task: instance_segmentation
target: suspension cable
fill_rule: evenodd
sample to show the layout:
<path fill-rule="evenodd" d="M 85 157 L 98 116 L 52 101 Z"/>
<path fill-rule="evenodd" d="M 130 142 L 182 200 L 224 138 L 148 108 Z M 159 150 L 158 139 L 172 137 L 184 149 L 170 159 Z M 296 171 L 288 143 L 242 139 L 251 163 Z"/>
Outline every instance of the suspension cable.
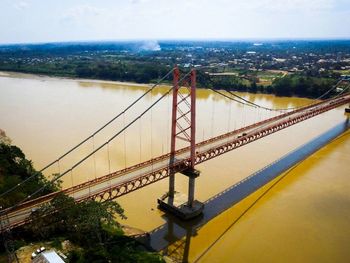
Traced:
<path fill-rule="evenodd" d="M 59 179 L 66 174 L 70 172 L 102 148 L 108 144 L 132 125 L 149 111 L 160 101 L 166 96 L 173 90 L 175 86 L 173 85 L 168 90 L 140 114 L 137 116 L 127 125 L 111 137 L 105 142 L 98 147 L 92 152 L 87 155 L 71 167 L 61 174 L 60 174 L 49 181 L 40 188 L 16 204 L 6 209 L 7 213 L 19 206 L 21 204 L 27 201 L 33 197 L 34 196 L 41 192 L 49 186 L 56 182 Z M 190 71 L 184 75 L 178 82 L 178 83 L 182 81 L 191 74 L 191 71 Z M 1 210 L 0 213 L 1 215 Z"/>
<path fill-rule="evenodd" d="M 78 148 L 93 137 L 100 132 L 109 125 L 116 120 L 135 105 L 138 102 L 149 93 L 164 80 L 173 72 L 174 68 L 173 67 L 170 71 L 159 80 L 149 89 L 134 101 L 122 111 L 89 136 L 87 137 L 79 143 L 63 154 L 55 160 L 50 163 L 41 169 L 39 172 L 40 173 L 44 171 L 50 167 L 54 164 L 58 162 L 66 156 Z M 22 185 L 36 176 L 37 176 L 37 172 L 14 186 L 6 191 L 0 194 L 0 198 L 4 196 L 18 188 L 18 187 Z"/>
<path fill-rule="evenodd" d="M 248 105 L 250 104 L 255 107 L 260 108 L 271 111 L 282 111 L 293 110 L 305 107 L 306 106 L 313 104 L 313 103 L 306 104 L 302 106 L 286 108 L 270 108 L 262 106 L 246 99 L 236 94 L 231 91 L 227 91 L 228 93 L 237 98 L 245 102 L 247 103 L 244 103 L 237 100 L 233 100 L 235 101 L 242 104 Z M 337 88 L 340 83 L 345 79 L 343 78 L 342 77 L 339 81 L 323 94 L 315 99 L 316 100 L 320 100 L 336 88 Z M 212 88 L 210 89 L 212 90 L 224 96 L 225 95 L 224 94 Z M 230 97 L 226 96 L 225 97 L 229 98 Z"/>
<path fill-rule="evenodd" d="M 350 84 L 348 84 L 340 93 L 333 97 L 333 99 L 335 99 L 340 96 L 347 90 L 350 88 Z M 264 125 L 257 127 L 259 128 L 256 128 L 249 132 L 253 132 L 263 127 L 265 127 L 271 124 L 268 123 L 267 123 L 263 124 Z M 293 112 L 288 112 L 290 113 L 284 113 L 286 114 L 290 114 Z M 306 107 L 309 105 L 305 106 Z M 272 113 L 274 113 L 273 111 Z"/>
<path fill-rule="evenodd" d="M 212 88 L 209 89 L 221 95 L 222 96 L 234 101 L 243 105 L 246 105 L 255 108 L 260 108 L 271 111 L 280 111 L 291 110 L 300 109 L 310 105 L 314 104 L 314 102 L 306 104 L 302 106 L 287 108 L 268 108 L 254 103 L 250 101 L 245 99 L 242 97 L 235 94 L 230 91 L 228 91 L 228 93 L 248 103 L 245 103 L 243 102 L 233 98 L 225 94 L 220 91 L 219 91 Z M 336 85 L 332 86 L 332 88 L 327 91 L 323 94 L 314 100 L 318 100 L 322 98 L 336 88 L 343 79 L 342 79 L 338 81 Z M 344 91 L 350 84 L 345 88 L 342 90 L 341 95 Z"/>
<path fill-rule="evenodd" d="M 219 94 L 224 97 L 226 97 L 226 98 L 236 102 L 243 105 L 248 105 L 250 104 L 247 104 L 243 102 L 233 98 L 225 94 L 220 91 L 216 90 L 212 88 L 209 89 L 213 91 L 218 94 Z M 249 105 L 252 107 L 256 108 L 258 106 L 255 106 Z"/>
<path fill-rule="evenodd" d="M 5 210 L 9 211 L 8 212 L 12 210 L 42 191 L 49 185 L 53 184 L 55 182 L 60 178 L 66 174 L 70 172 L 72 173 L 72 170 L 78 166 L 83 162 L 94 154 L 113 140 L 124 131 L 127 129 L 143 116 L 151 109 L 161 100 L 166 96 L 173 90 L 174 86 L 172 86 L 169 90 L 160 97 L 151 105 L 138 116 L 131 121 L 128 125 L 115 134 L 107 141 L 101 145 L 92 152 L 79 161 L 70 168 L 61 174 L 60 174 L 52 179 L 43 186 L 34 192 L 30 195 L 29 195 L 21 201 Z M 221 95 L 225 97 L 235 101 L 242 104 L 247 105 L 246 103 L 243 103 L 232 98 L 216 90 L 212 89 L 212 90 Z M 190 73 L 191 72 L 188 72 L 178 82 L 180 82 L 186 78 Z M 350 86 L 350 83 L 346 88 L 345 87 L 341 93 L 341 94 L 345 92 Z M 16 188 L 21 185 L 19 184 L 15 186 Z M 0 197 L 4 195 L 5 193 L 1 195 L 0 196 Z M 336 97 L 340 95 L 339 93 Z M 8 190 L 7 193 L 9 192 Z"/>

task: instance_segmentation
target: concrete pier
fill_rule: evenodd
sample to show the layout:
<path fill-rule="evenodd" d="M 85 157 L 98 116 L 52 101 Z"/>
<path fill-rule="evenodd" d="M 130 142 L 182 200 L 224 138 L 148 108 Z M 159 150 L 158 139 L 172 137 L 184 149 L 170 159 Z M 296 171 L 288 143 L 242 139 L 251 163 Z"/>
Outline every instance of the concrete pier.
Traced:
<path fill-rule="evenodd" d="M 164 211 L 168 212 L 184 220 L 188 220 L 198 216 L 201 214 L 204 208 L 204 204 L 196 200 L 193 200 L 192 204 L 190 207 L 187 202 L 189 197 L 185 194 L 176 192 L 173 198 L 171 198 L 168 196 L 158 199 L 158 204 L 160 209 Z"/>
<path fill-rule="evenodd" d="M 160 198 L 158 201 L 159 208 L 164 211 L 169 212 L 180 218 L 184 220 L 188 220 L 193 218 L 201 214 L 204 208 L 204 204 L 197 200 L 194 200 L 195 183 L 195 179 L 200 175 L 200 171 L 193 169 L 187 169 L 181 173 L 189 177 L 189 184 L 188 195 L 181 193 L 175 192 L 173 196 L 169 194 L 167 194 Z"/>

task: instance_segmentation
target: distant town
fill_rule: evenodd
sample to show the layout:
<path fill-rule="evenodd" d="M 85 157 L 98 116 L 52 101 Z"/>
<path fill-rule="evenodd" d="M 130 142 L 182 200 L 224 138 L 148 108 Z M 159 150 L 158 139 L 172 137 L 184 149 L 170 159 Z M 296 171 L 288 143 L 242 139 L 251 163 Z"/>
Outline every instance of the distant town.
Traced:
<path fill-rule="evenodd" d="M 65 43 L 0 45 L 0 70 L 57 76 L 148 83 L 154 82 L 168 72 L 174 65 L 178 65 L 181 70 L 185 71 L 193 67 L 198 69 L 198 82 L 200 87 L 243 91 L 269 93 L 280 95 L 310 97 L 317 97 L 327 90 L 341 78 L 345 81 L 350 79 L 350 40 L 289 41 L 278 41 L 158 41 L 116 42 L 87 42 Z"/>

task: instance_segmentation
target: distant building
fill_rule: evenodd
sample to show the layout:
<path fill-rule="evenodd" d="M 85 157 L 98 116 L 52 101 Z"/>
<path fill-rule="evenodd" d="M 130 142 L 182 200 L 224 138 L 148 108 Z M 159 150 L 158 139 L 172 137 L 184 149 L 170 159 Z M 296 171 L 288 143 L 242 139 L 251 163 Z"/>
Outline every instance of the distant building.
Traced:
<path fill-rule="evenodd" d="M 32 259 L 32 263 L 65 263 L 62 259 L 54 250 L 49 250 L 51 251 L 45 251 L 39 254 Z"/>
<path fill-rule="evenodd" d="M 346 81 L 350 81 L 350 75 L 341 75 L 341 78 Z"/>
<path fill-rule="evenodd" d="M 286 61 L 286 59 L 280 58 L 273 58 L 274 61 L 282 63 Z"/>

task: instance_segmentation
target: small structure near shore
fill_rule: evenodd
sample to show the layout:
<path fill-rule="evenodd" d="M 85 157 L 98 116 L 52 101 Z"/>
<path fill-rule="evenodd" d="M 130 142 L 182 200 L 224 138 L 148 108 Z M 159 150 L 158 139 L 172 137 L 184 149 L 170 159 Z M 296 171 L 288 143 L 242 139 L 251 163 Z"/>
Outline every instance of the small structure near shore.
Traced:
<path fill-rule="evenodd" d="M 45 251 L 40 253 L 37 255 L 32 259 L 32 263 L 65 263 L 59 255 L 53 250 L 48 250 L 50 251 Z"/>

